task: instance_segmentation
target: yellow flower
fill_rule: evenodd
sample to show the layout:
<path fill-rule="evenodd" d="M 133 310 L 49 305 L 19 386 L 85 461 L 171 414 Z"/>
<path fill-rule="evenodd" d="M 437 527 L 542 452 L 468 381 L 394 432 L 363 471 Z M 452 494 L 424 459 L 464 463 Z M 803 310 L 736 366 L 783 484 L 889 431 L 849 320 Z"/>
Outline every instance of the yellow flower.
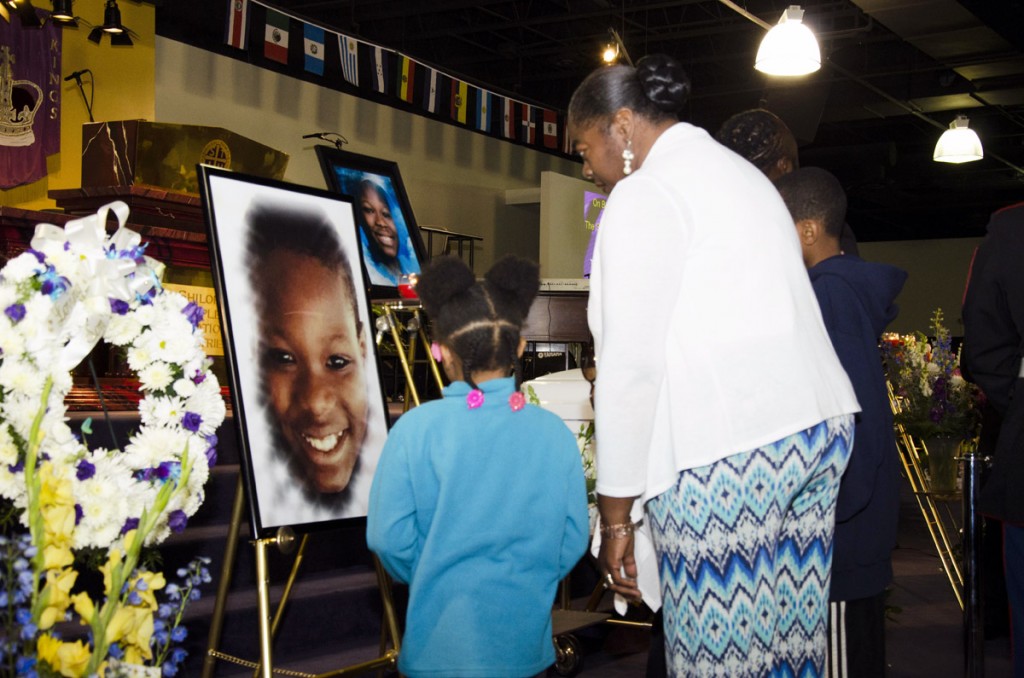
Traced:
<path fill-rule="evenodd" d="M 60 641 L 47 634 L 42 634 L 37 641 L 37 650 L 39 659 L 45 662 L 62 676 L 69 678 L 76 678 L 83 675 L 87 667 L 90 656 L 90 648 L 80 640 L 73 643 Z"/>
<path fill-rule="evenodd" d="M 50 505 L 41 508 L 44 524 L 45 541 L 49 543 L 71 544 L 72 535 L 75 525 L 75 510 L 73 505 Z"/>
<path fill-rule="evenodd" d="M 65 612 L 71 603 L 70 592 L 74 585 L 78 575 L 77 571 L 70 568 L 64 568 L 58 571 L 53 570 L 46 572 L 46 583 L 41 594 L 45 607 L 41 613 L 38 625 L 41 630 L 48 630 L 55 623 L 63 618 Z"/>
<path fill-rule="evenodd" d="M 43 570 L 52 570 L 62 568 L 70 565 L 74 562 L 74 557 L 70 548 L 66 545 L 47 545 L 43 547 Z"/>
<path fill-rule="evenodd" d="M 138 594 L 141 599 L 140 606 L 150 610 L 155 610 L 159 607 L 155 597 L 155 591 L 162 589 L 166 584 L 166 580 L 161 572 L 140 571 L 132 587 Z M 139 587 L 139 581 L 146 583 L 143 591 Z"/>
<path fill-rule="evenodd" d="M 122 561 L 122 553 L 116 548 L 111 548 L 108 553 L 108 559 L 106 563 L 98 568 L 103 575 L 104 579 L 104 590 L 109 594 L 113 593 L 111 591 L 113 570 L 120 566 Z"/>
<path fill-rule="evenodd" d="M 106 637 L 108 643 L 119 643 L 125 651 L 124 660 L 129 663 L 140 663 L 145 659 L 150 659 L 152 655 L 149 645 L 153 632 L 153 616 L 151 611 L 144 608 L 132 606 L 125 606 L 116 610 L 107 628 Z"/>
<path fill-rule="evenodd" d="M 95 610 L 95 605 L 87 593 L 82 592 L 70 597 L 74 606 L 75 611 L 79 616 L 84 624 L 89 624 L 92 620 Z"/>

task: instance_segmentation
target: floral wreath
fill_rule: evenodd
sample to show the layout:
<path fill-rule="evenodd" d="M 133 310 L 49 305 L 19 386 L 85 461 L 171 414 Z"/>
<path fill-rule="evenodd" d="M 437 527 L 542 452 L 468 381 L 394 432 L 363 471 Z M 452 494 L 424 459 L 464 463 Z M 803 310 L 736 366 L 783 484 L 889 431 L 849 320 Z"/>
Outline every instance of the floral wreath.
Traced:
<path fill-rule="evenodd" d="M 203 488 L 215 459 L 216 430 L 225 417 L 225 405 L 204 349 L 200 323 L 204 310 L 179 294 L 162 289 L 157 275 L 163 265 L 145 256 L 140 235 L 125 228 L 129 208 L 122 201 L 102 207 L 95 215 L 68 222 L 64 228 L 39 223 L 28 250 L 9 261 L 0 272 L 0 495 L 22 510 L 30 506 L 29 487 L 35 461 L 55 486 L 71 490 L 63 505 L 72 526 L 67 547 L 122 548 L 123 537 L 138 527 L 148 510 L 145 545 L 159 544 L 173 531 L 181 531 L 204 500 Z M 128 365 L 141 383 L 140 426 L 123 450 L 89 449 L 85 439 L 89 425 L 77 436 L 66 423 L 65 397 L 72 386 L 71 371 L 101 339 L 126 351 Z M 160 491 L 170 480 L 176 491 L 164 493 L 167 503 L 159 515 L 153 515 Z M 118 218 L 119 229 L 108 238 L 105 229 L 108 210 Z M 31 528 L 31 511 L 22 511 L 21 522 Z"/>

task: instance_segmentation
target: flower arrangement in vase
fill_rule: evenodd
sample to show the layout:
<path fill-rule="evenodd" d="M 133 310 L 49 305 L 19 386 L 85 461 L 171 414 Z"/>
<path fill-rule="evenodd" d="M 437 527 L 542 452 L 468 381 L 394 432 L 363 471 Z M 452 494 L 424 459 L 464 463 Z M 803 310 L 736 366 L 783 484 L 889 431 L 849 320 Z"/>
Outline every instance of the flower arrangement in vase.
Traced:
<path fill-rule="evenodd" d="M 964 379 L 960 371 L 960 354 L 952 349 L 952 340 L 941 309 L 936 309 L 931 319 L 931 337 L 920 332 L 904 335 L 889 333 L 883 335 L 881 345 L 888 378 L 896 401 L 894 408 L 895 422 L 903 427 L 906 433 L 923 441 L 928 454 L 930 475 L 937 491 L 948 494 L 955 492 L 956 465 L 954 459 L 962 443 L 975 437 L 980 423 L 980 390 Z"/>
<path fill-rule="evenodd" d="M 0 272 L 0 498 L 9 510 L 0 551 L 0 596 L 6 603 L 0 634 L 0 674 L 23 676 L 99 676 L 123 674 L 125 666 L 157 662 L 164 675 L 174 675 L 181 657 L 160 644 L 158 592 L 167 586 L 163 574 L 140 565 L 143 546 L 156 547 L 172 532 L 180 532 L 203 501 L 203 487 L 216 457 L 216 431 L 225 417 L 225 403 L 202 346 L 202 308 L 161 287 L 158 274 L 163 265 L 145 256 L 140 236 L 124 227 L 129 212 L 125 203 L 112 203 L 90 217 L 69 222 L 64 229 L 40 223 L 27 251 L 9 260 Z M 90 449 L 85 439 L 91 431 L 88 421 L 76 432 L 67 424 L 64 400 L 72 385 L 70 371 L 102 340 L 123 350 L 139 383 L 141 427 L 122 449 Z M 101 554 L 102 594 L 76 587 L 83 550 Z M 65 641 L 57 631 L 61 622 L 77 619 L 88 630 Z M 120 228 L 108 238 L 105 227 L 109 210 L 118 218 Z"/>

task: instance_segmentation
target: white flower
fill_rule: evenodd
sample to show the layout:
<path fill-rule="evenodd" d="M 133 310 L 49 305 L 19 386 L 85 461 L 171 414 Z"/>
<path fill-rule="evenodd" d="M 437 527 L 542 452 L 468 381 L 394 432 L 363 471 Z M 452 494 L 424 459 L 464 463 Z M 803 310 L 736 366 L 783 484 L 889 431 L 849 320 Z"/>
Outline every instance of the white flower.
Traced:
<path fill-rule="evenodd" d="M 191 396 L 196 390 L 196 386 L 191 379 L 181 378 L 175 381 L 172 387 L 175 393 L 180 397 L 187 398 Z"/>
<path fill-rule="evenodd" d="M 110 320 L 104 337 L 106 341 L 118 346 L 123 346 L 135 340 L 139 335 L 142 329 L 142 325 L 138 321 L 134 315 L 115 315 Z"/>
<path fill-rule="evenodd" d="M 33 276 L 44 268 L 34 254 L 26 251 L 9 261 L 3 268 L 2 275 L 5 280 L 16 283 L 27 279 Z"/>
<path fill-rule="evenodd" d="M 169 364 L 162 361 L 154 361 L 142 369 L 138 375 L 141 384 L 144 389 L 161 391 L 170 386 L 174 379 L 174 375 Z"/>

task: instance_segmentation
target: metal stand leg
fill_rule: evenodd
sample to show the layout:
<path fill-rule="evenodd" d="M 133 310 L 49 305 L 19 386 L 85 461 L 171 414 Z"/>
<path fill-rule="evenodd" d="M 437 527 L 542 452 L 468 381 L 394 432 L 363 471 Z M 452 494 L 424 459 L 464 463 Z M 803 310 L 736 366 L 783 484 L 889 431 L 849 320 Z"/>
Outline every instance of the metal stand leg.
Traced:
<path fill-rule="evenodd" d="M 983 600 L 981 594 L 981 570 L 979 561 L 981 528 L 981 517 L 977 511 L 977 499 L 981 484 L 981 465 L 982 461 L 976 451 L 963 455 L 964 468 L 963 479 L 963 528 L 964 592 L 965 601 L 964 616 L 965 675 L 969 678 L 984 678 L 984 643 Z"/>
<path fill-rule="evenodd" d="M 261 665 L 259 671 L 260 678 L 272 678 L 272 638 L 270 616 L 269 589 L 269 575 L 267 570 L 266 547 L 268 543 L 276 543 L 276 539 L 255 539 L 258 601 L 260 652 Z"/>
<path fill-rule="evenodd" d="M 213 654 L 218 650 L 222 632 L 224 615 L 236 557 L 238 539 L 244 506 L 243 478 L 239 475 L 237 483 L 231 518 L 217 592 L 208 635 L 208 648 L 204 660 L 202 671 L 202 678 L 213 678 L 216 664 L 216 658 Z"/>

